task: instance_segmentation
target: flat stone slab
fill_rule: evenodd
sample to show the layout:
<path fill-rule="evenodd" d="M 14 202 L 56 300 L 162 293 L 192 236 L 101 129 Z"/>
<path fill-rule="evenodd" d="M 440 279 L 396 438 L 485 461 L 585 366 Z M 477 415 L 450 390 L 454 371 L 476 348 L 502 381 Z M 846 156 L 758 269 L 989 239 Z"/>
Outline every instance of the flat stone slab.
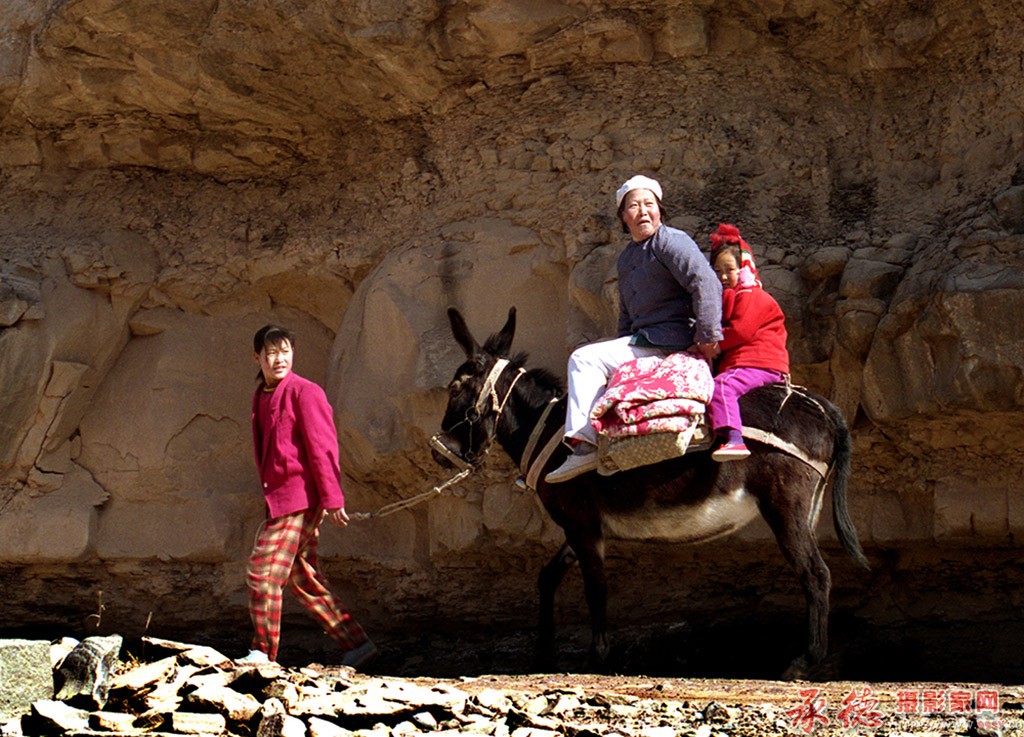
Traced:
<path fill-rule="evenodd" d="M 50 643 L 46 641 L 7 639 L 0 641 L 0 723 L 29 712 L 32 703 L 42 700 L 49 700 L 54 697 L 53 684 L 53 674 L 50 656 Z"/>

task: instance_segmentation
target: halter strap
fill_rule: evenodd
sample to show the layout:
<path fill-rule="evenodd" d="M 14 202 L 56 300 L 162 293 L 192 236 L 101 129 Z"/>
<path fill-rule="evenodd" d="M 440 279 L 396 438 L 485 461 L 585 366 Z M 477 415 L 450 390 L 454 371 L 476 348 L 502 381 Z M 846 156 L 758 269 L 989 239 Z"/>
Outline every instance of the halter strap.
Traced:
<path fill-rule="evenodd" d="M 496 390 L 497 382 L 504 370 L 509 364 L 508 359 L 498 358 L 493 366 L 486 379 L 475 404 L 475 409 L 478 415 L 482 414 L 486 407 L 487 400 L 490 399 L 491 407 L 499 416 L 508 400 L 517 381 L 525 374 L 525 370 L 520 367 L 503 399 L 499 401 Z"/>

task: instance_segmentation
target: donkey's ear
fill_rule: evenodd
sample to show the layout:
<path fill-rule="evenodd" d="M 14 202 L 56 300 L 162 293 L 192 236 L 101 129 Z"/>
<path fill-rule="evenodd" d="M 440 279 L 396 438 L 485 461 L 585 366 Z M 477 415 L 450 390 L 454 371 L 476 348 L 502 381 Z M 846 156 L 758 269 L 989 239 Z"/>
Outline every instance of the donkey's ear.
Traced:
<path fill-rule="evenodd" d="M 490 337 L 485 343 L 484 350 L 498 356 L 502 356 L 507 357 L 513 340 L 516 324 L 516 309 L 513 305 L 509 310 L 507 322 L 498 333 Z"/>
<path fill-rule="evenodd" d="M 473 358 L 476 354 L 480 352 L 480 347 L 470 332 L 460 312 L 454 307 L 449 307 L 447 311 L 453 335 L 466 354 L 467 358 Z"/>

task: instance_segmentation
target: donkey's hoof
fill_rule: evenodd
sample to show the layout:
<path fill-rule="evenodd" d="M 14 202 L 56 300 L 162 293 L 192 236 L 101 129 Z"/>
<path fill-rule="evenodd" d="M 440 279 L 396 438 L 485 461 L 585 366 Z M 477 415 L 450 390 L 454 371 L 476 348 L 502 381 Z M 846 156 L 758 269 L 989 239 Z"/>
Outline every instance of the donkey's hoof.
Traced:
<path fill-rule="evenodd" d="M 536 673 L 550 673 L 557 671 L 557 659 L 553 653 L 535 653 L 532 662 L 532 670 Z"/>
<path fill-rule="evenodd" d="M 594 672 L 601 672 L 608 667 L 608 662 L 611 651 L 611 646 L 606 635 L 597 635 L 592 638 L 588 659 L 590 667 L 596 670 Z"/>
<path fill-rule="evenodd" d="M 782 674 L 780 680 L 788 681 L 805 680 L 809 679 L 811 672 L 811 667 L 806 658 L 802 656 L 792 662 Z"/>
<path fill-rule="evenodd" d="M 781 680 L 825 681 L 838 679 L 840 675 L 840 657 L 831 654 L 821 660 L 811 660 L 805 655 L 794 660 L 782 675 Z"/>

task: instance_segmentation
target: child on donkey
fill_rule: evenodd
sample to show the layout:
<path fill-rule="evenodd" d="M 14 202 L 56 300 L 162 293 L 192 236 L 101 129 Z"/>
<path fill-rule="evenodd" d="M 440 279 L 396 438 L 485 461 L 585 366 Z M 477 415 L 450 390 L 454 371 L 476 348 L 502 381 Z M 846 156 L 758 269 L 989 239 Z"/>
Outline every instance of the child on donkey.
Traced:
<path fill-rule="evenodd" d="M 322 388 L 292 372 L 294 337 L 286 328 L 267 324 L 254 335 L 254 359 L 261 368 L 252 404 L 252 423 L 255 457 L 268 514 L 260 528 L 246 567 L 250 614 L 255 631 L 250 653 L 238 662 L 255 663 L 276 661 L 280 636 L 283 590 L 286 585 L 329 635 L 345 650 L 341 664 L 359 668 L 375 656 L 377 649 L 332 590 L 320 570 L 317 554 L 320 522 L 326 517 L 342 527 L 349 522 L 341 486 L 337 436 L 331 407 Z"/>
<path fill-rule="evenodd" d="M 718 462 L 741 460 L 751 455 L 741 436 L 742 421 L 739 406 L 739 397 L 765 384 L 786 381 L 789 370 L 789 362 L 784 314 L 776 301 L 761 286 L 751 250 L 734 225 L 722 223 L 711 237 L 711 263 L 723 286 L 723 340 L 718 344 L 721 351 L 715 366 L 714 393 L 708 408 L 708 418 L 718 444 L 711 457 Z"/>

